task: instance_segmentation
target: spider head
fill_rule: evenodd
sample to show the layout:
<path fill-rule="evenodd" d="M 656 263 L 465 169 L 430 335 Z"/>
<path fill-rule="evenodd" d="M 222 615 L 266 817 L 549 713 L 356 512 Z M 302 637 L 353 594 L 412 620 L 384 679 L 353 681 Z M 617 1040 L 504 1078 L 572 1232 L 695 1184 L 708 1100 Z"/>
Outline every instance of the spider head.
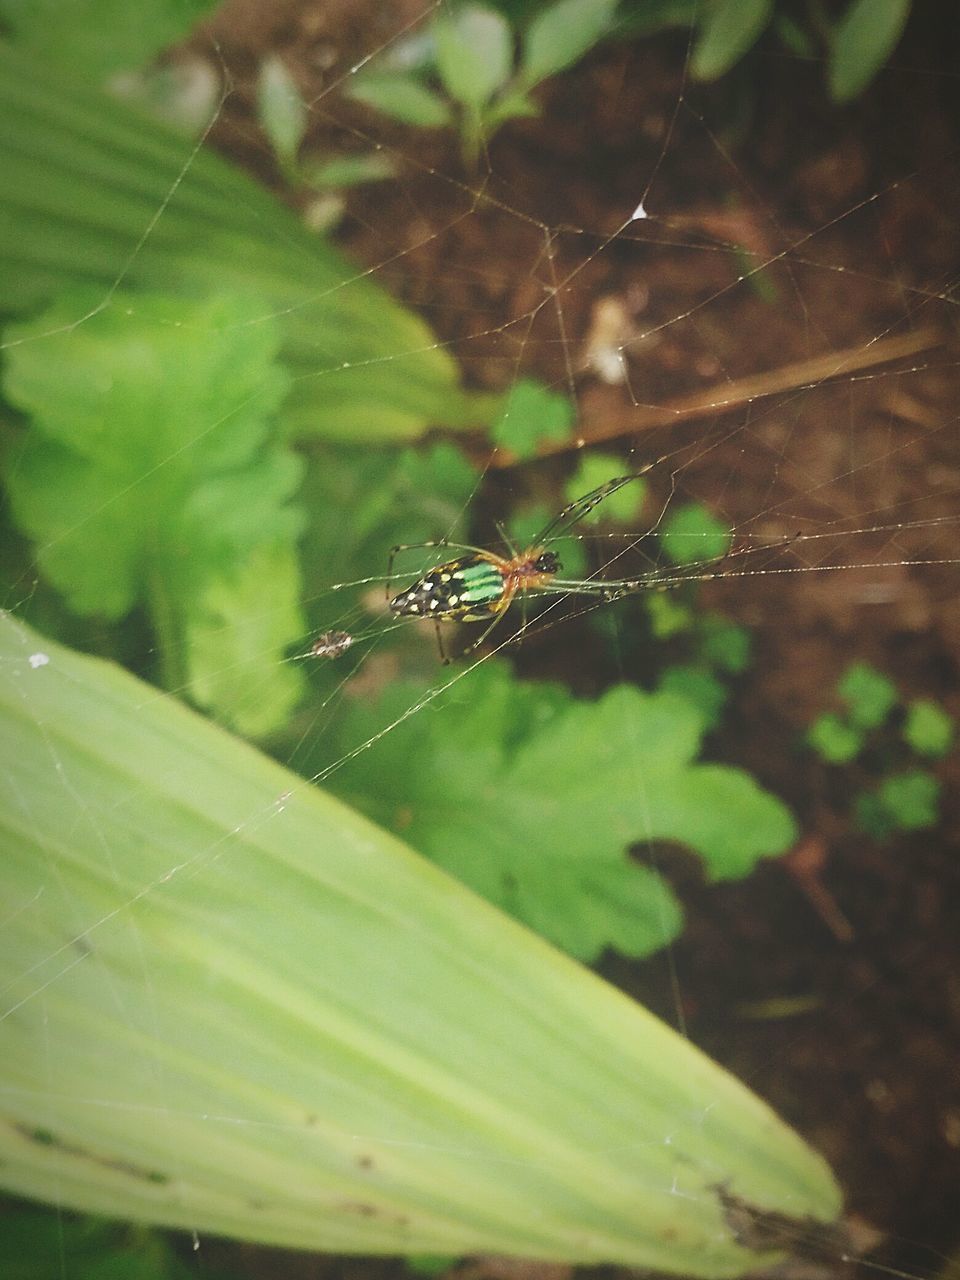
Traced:
<path fill-rule="evenodd" d="M 553 575 L 562 572 L 563 567 L 556 553 L 548 551 L 540 553 L 533 562 L 533 567 L 536 572 Z"/>

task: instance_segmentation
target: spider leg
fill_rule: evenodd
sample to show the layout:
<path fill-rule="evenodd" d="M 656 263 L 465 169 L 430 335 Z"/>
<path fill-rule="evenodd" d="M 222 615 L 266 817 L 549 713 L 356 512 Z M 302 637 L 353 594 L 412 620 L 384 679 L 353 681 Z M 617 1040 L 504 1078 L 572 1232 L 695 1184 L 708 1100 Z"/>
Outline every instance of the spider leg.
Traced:
<path fill-rule="evenodd" d="M 437 643 L 441 662 L 442 665 L 450 665 L 451 659 L 445 652 L 442 639 L 441 628 L 439 622 L 434 622 Z"/>
<path fill-rule="evenodd" d="M 490 624 L 486 627 L 480 637 L 465 649 L 460 656 L 464 657 L 476 651 L 484 642 L 501 621 L 517 590 L 516 582 L 512 581 L 507 587 Z"/>
<path fill-rule="evenodd" d="M 497 520 L 496 527 L 498 532 L 504 544 L 509 551 L 512 558 L 516 559 L 518 555 L 518 551 L 509 536 L 505 525 L 501 522 Z"/>
<path fill-rule="evenodd" d="M 613 478 L 567 505 L 544 528 L 531 542 L 531 546 L 538 546 L 557 534 L 560 529 L 565 529 L 579 522 L 600 503 L 623 486 L 646 474 L 666 460 L 666 455 L 648 464 L 635 472 Z"/>

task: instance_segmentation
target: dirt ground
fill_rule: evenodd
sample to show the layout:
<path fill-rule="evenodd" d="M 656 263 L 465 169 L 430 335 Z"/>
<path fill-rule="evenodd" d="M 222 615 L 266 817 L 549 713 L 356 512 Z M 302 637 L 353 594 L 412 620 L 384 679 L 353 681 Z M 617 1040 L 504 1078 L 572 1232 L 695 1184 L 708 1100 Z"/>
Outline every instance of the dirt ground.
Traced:
<path fill-rule="evenodd" d="M 837 534 L 793 553 L 803 566 L 955 557 L 955 518 L 960 492 L 956 310 L 949 296 L 958 268 L 960 88 L 954 72 L 956 45 L 916 14 L 893 69 L 860 101 L 841 111 L 827 103 L 821 65 L 779 56 L 773 44 L 744 73 L 709 89 L 682 84 L 686 40 L 676 34 L 603 48 L 541 90 L 542 118 L 509 125 L 494 141 L 488 171 L 463 179 L 453 138 L 384 123 L 325 89 L 358 57 L 385 42 L 418 8 L 339 1 L 327 5 L 234 3 L 212 27 L 235 87 L 215 131 L 216 144 L 282 191 L 254 123 L 250 85 L 264 51 L 279 50 L 314 100 L 311 139 L 350 151 L 372 136 L 399 154 L 401 180 L 353 192 L 338 237 L 348 254 L 378 268 L 379 283 L 421 311 L 457 355 L 472 386 L 503 389 L 521 372 L 563 384 L 574 337 L 591 331 L 598 300 L 614 298 L 636 333 L 655 335 L 629 345 L 629 385 L 606 385 L 575 370 L 584 437 L 677 456 L 685 491 L 723 512 L 742 533 L 784 528 Z M 851 1209 L 883 1233 L 873 1261 L 919 1276 L 936 1275 L 960 1244 L 960 871 L 957 755 L 943 764 L 941 827 L 879 844 L 855 832 L 845 815 L 845 784 L 795 744 L 852 656 L 874 663 L 911 696 L 935 697 L 959 717 L 960 600 L 956 566 L 905 566 L 882 576 L 860 569 L 711 583 L 710 603 L 754 628 L 756 660 L 710 753 L 744 765 L 796 809 L 815 868 L 805 879 L 802 858 L 765 866 L 740 885 L 704 887 L 686 859 L 664 850 L 665 867 L 682 893 L 689 924 L 670 954 L 639 965 L 611 955 L 602 972 L 673 1024 L 678 990 L 690 1037 L 763 1096 L 832 1162 Z M 715 389 L 756 374 L 913 335 L 930 346 L 865 372 L 801 377 L 725 411 Z M 402 1272 L 400 1261 L 318 1259 L 210 1242 L 204 1254 L 244 1275 L 376 1280 Z M 746 263 L 770 260 L 761 287 L 733 286 Z M 701 411 L 657 425 L 657 410 L 701 397 Z M 654 172 L 645 202 L 657 216 L 619 230 Z M 567 339 L 558 340 L 556 307 L 538 304 L 559 280 Z"/>

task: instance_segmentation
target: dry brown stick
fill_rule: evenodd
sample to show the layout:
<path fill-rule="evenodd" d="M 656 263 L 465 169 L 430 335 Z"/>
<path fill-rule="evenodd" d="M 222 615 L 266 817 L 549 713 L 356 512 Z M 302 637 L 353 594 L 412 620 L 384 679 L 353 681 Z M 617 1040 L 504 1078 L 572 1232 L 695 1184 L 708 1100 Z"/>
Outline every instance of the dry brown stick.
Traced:
<path fill-rule="evenodd" d="M 944 335 L 936 329 L 926 328 L 896 337 L 879 339 L 872 343 L 831 352 L 781 366 L 772 370 L 717 384 L 658 406 L 623 406 L 611 413 L 604 411 L 603 420 L 594 425 L 587 419 L 577 440 L 548 444 L 538 456 L 549 456 L 649 429 L 666 426 L 711 414 L 725 414 L 757 399 L 795 390 L 917 354 L 944 344 Z M 491 462 L 494 467 L 506 467 L 516 460 L 502 449 Z"/>

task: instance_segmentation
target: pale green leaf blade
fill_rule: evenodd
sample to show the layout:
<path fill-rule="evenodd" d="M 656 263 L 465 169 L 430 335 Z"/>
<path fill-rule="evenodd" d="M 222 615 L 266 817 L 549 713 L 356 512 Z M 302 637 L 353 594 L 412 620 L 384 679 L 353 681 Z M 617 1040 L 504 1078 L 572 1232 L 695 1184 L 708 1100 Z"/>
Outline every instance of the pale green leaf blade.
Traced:
<path fill-rule="evenodd" d="M 375 152 L 341 157 L 324 160 L 310 160 L 301 165 L 300 177 L 305 184 L 318 190 L 331 191 L 371 182 L 378 182 L 394 177 L 397 168 L 389 156 Z"/>
<path fill-rule="evenodd" d="M 560 0 L 539 12 L 533 19 L 524 37 L 521 76 L 525 85 L 532 86 L 573 64 L 601 39 L 611 27 L 618 0 Z"/>
<path fill-rule="evenodd" d="M 508 1253 L 541 1259 L 599 1261 L 720 1278 L 774 1264 L 777 1249 L 755 1252 L 736 1241 L 729 1203 L 768 1209 L 802 1239 L 839 1212 L 838 1190 L 824 1163 L 744 1087 L 628 999 L 495 911 L 350 810 L 183 707 L 109 665 L 73 654 L 8 617 L 0 624 L 0 897 L 7 908 L 0 938 L 0 1060 L 5 1064 L 0 1179 L 7 1190 L 81 1209 L 302 1248 L 369 1253 Z"/>
<path fill-rule="evenodd" d="M 280 57 L 274 53 L 266 58 L 261 66 L 257 82 L 257 107 L 258 117 L 278 159 L 285 166 L 292 166 L 296 160 L 308 122 L 308 111 L 295 80 Z"/>
<path fill-rule="evenodd" d="M 900 39 L 910 11 L 911 0 L 852 0 L 835 29 L 831 45 L 829 64 L 829 84 L 832 97 L 839 102 L 848 101 L 863 90 L 890 56 Z"/>
<path fill-rule="evenodd" d="M 400 121 L 421 127 L 442 127 L 451 123 L 453 119 L 451 109 L 444 99 L 408 74 L 369 73 L 357 77 L 348 90 L 350 96 Z"/>

